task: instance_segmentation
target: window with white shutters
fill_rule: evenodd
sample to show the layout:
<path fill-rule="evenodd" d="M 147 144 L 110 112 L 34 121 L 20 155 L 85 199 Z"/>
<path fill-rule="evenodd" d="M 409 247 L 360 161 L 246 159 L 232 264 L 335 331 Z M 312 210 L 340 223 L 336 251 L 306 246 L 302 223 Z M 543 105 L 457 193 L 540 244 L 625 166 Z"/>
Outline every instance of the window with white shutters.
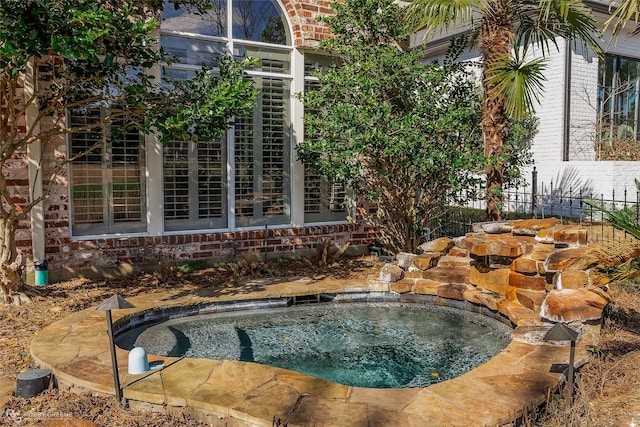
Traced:
<path fill-rule="evenodd" d="M 184 229 L 209 229 L 226 227 L 226 156 L 220 141 L 209 143 L 196 143 L 189 141 L 173 141 L 164 146 L 163 158 L 164 178 L 164 203 L 165 229 L 170 231 Z"/>
<path fill-rule="evenodd" d="M 289 222 L 290 189 L 289 170 L 290 161 L 289 82 L 283 79 L 261 77 L 253 79 L 260 91 L 252 117 L 239 118 L 236 122 L 235 131 L 235 164 L 236 226 L 244 226 L 282 224 Z"/>
<path fill-rule="evenodd" d="M 174 62 L 163 67 L 163 78 L 167 81 L 189 79 L 201 65 L 216 67 L 220 55 L 231 54 L 235 57 L 250 56 L 259 59 L 259 63 L 247 70 L 247 78 L 253 79 L 256 88 L 260 90 L 252 115 L 234 118 L 234 127 L 217 143 L 172 142 L 163 148 L 164 202 L 164 222 L 166 231 L 225 228 L 229 227 L 229 221 L 234 221 L 236 227 L 258 226 L 290 223 L 290 167 L 291 161 L 290 112 L 291 46 L 285 17 L 277 3 L 271 0 L 215 0 L 213 9 L 202 16 L 191 14 L 185 8 L 165 10 L 161 19 L 160 38 L 162 48 L 174 55 Z M 226 10 L 232 10 L 232 23 L 227 21 Z M 234 172 L 228 177 L 227 170 Z"/>
<path fill-rule="evenodd" d="M 141 232 L 146 230 L 146 221 L 144 167 L 144 153 L 141 135 L 136 129 L 115 132 L 117 128 L 122 126 L 122 122 L 114 121 L 108 126 L 103 136 L 101 128 L 71 133 L 69 140 L 71 156 L 80 156 L 70 164 L 72 227 L 72 235 L 105 234 L 127 232 Z M 93 127 L 107 111 L 99 109 L 69 111 L 69 124 L 70 128 Z"/>

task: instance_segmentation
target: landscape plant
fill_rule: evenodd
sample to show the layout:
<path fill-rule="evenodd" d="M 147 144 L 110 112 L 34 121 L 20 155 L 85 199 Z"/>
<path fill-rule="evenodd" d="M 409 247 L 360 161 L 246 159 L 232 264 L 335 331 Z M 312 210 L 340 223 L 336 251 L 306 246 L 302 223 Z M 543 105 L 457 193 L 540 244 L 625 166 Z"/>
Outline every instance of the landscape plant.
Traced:
<path fill-rule="evenodd" d="M 617 207 L 613 204 L 607 204 L 606 202 L 595 199 L 585 199 L 584 201 L 589 207 L 587 213 L 593 217 L 595 212 L 595 217 L 600 216 L 605 220 L 613 227 L 630 235 L 637 239 L 640 239 L 640 223 L 635 209 L 626 205 L 621 207 Z M 640 194 L 640 181 L 635 178 L 636 190 Z"/>
<path fill-rule="evenodd" d="M 543 74 L 545 66 L 543 58 L 550 54 L 552 48 L 558 49 L 557 37 L 582 44 L 584 49 L 591 49 L 597 53 L 601 52 L 599 41 L 601 32 L 590 8 L 581 0 L 472 0 L 456 1 L 434 0 L 413 0 L 407 8 L 407 17 L 413 29 L 425 29 L 427 38 L 435 35 L 439 31 L 460 31 L 463 35 L 460 40 L 478 48 L 482 73 L 482 117 L 481 126 L 485 160 L 486 190 L 485 194 L 487 219 L 494 220 L 501 219 L 505 163 L 510 155 L 504 143 L 509 123 L 533 112 L 546 79 Z M 542 55 L 529 60 L 530 54 Z"/>
<path fill-rule="evenodd" d="M 405 22 L 402 8 L 390 0 L 348 0 L 343 3 L 334 2 L 335 15 L 325 18 L 333 36 L 324 40 L 319 48 L 338 58 L 337 65 L 316 71 L 317 84 L 303 96 L 305 108 L 305 141 L 297 146 L 298 157 L 308 166 L 332 182 L 340 182 L 352 189 L 364 208 L 359 213 L 379 230 L 381 239 L 394 251 L 414 251 L 424 233 L 425 225 L 442 214 L 445 206 L 469 195 L 466 191 L 479 181 L 479 166 L 482 162 L 482 140 L 479 125 L 481 114 L 480 92 L 473 76 L 466 71 L 467 64 L 455 62 L 455 49 L 451 50 L 444 64 L 422 62 L 424 51 L 407 48 L 412 29 Z M 519 154 L 511 158 L 516 162 L 527 163 L 527 143 L 521 143 L 534 132 L 536 121 L 530 118 L 517 131 L 515 126 L 510 134 Z M 518 168 L 512 168 L 511 180 L 518 180 Z"/>
<path fill-rule="evenodd" d="M 133 128 L 145 133 L 155 133 L 162 142 L 174 139 L 208 142 L 218 139 L 230 124 L 229 117 L 244 114 L 251 110 L 256 94 L 251 82 L 243 77 L 243 68 L 253 62 L 249 59 L 219 58 L 217 69 L 201 69 L 192 80 L 181 82 L 164 82 L 149 73 L 150 68 L 171 60 L 158 46 L 154 32 L 158 25 L 156 17 L 163 7 L 189 7 L 201 13 L 211 6 L 210 0 L 139 1 L 131 0 L 3 0 L 0 5 L 0 292 L 6 300 L 23 287 L 21 276 L 24 262 L 16 247 L 16 231 L 25 224 L 33 208 L 46 199 L 54 182 L 64 180 L 64 165 L 95 149 L 97 145 L 70 157 L 49 147 L 65 142 L 65 135 L 75 132 L 93 132 L 100 135 L 98 145 L 106 141 L 116 143 L 121 133 Z M 9 179 L 9 169 L 25 164 L 26 149 L 37 143 L 49 156 L 47 162 L 55 161 L 55 165 L 46 168 L 44 163 L 38 165 L 39 178 L 44 182 L 41 195 L 31 189 L 28 198 L 17 196 Z M 88 117 L 83 125 L 70 126 L 66 119 L 69 110 L 80 112 L 101 109 L 106 113 L 94 120 Z M 117 121 L 119 126 L 111 128 L 122 132 L 108 132 L 109 125 Z"/>

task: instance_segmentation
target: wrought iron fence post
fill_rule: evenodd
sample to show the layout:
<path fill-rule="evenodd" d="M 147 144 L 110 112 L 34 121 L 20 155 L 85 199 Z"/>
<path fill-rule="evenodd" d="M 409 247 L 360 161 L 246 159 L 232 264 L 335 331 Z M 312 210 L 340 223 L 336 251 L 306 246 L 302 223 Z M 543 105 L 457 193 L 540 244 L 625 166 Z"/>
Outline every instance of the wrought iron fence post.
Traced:
<path fill-rule="evenodd" d="M 636 200 L 635 219 L 637 220 L 639 219 L 640 211 L 640 195 L 638 190 L 639 190 L 638 186 L 636 186 Z"/>
<path fill-rule="evenodd" d="M 536 218 L 536 214 L 537 210 L 536 208 L 537 202 L 537 171 L 535 166 L 533 167 L 532 176 L 532 189 L 531 191 L 532 209 L 531 213 L 534 218 Z"/>

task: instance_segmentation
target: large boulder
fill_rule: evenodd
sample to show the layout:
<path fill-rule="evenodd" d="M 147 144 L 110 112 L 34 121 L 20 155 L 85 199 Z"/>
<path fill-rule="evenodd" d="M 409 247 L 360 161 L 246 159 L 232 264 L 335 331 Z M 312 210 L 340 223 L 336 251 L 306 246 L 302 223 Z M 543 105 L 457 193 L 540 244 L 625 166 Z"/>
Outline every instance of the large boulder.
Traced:
<path fill-rule="evenodd" d="M 558 322 L 569 323 L 575 321 L 589 321 L 601 319 L 604 308 L 612 301 L 610 295 L 600 288 L 581 288 L 579 289 L 557 289 L 550 291 L 541 306 L 541 317 L 554 322 Z"/>
<path fill-rule="evenodd" d="M 516 221 L 513 222 L 513 228 L 512 233 L 515 235 L 536 236 L 539 232 L 546 229 L 550 229 L 561 223 L 558 218 L 550 217 L 552 218 L 536 219 L 528 219 Z"/>
<path fill-rule="evenodd" d="M 544 264 L 545 271 L 550 272 L 569 270 L 578 270 L 583 268 L 576 262 L 588 252 L 588 248 L 584 247 L 579 247 L 575 248 L 560 249 L 556 250 L 549 255 L 545 261 Z"/>
<path fill-rule="evenodd" d="M 479 234 L 470 236 L 464 239 L 465 247 L 471 255 L 479 257 L 489 256 L 493 255 L 514 258 L 532 252 L 536 242 L 534 238 L 525 236 L 515 236 L 508 234 Z"/>

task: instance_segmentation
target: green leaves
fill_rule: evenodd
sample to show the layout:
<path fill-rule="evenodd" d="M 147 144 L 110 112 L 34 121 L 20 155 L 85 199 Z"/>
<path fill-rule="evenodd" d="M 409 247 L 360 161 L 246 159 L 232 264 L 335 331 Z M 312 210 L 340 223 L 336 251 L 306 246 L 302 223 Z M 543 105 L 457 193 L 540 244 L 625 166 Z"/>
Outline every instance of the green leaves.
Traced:
<path fill-rule="evenodd" d="M 219 139 L 227 128 L 233 124 L 230 119 L 234 116 L 246 115 L 252 110 L 257 92 L 250 79 L 245 78 L 242 70 L 257 62 L 249 57 L 237 63 L 230 57 L 224 57 L 219 60 L 219 71 L 203 67 L 192 80 L 174 83 L 174 90 L 169 94 L 160 94 L 156 102 L 147 106 L 145 129 L 157 133 L 162 143 L 172 140 L 191 140 L 203 142 L 209 142 Z"/>
<path fill-rule="evenodd" d="M 406 14 L 406 18 L 413 28 L 418 29 L 426 28 L 429 33 L 433 33 L 436 29 L 441 27 L 447 29 L 452 27 L 457 28 L 469 25 L 473 23 L 473 13 L 475 4 L 483 2 L 476 2 L 469 0 L 413 0 L 408 7 Z"/>
<path fill-rule="evenodd" d="M 30 63 L 42 76 L 36 89 L 37 101 L 44 116 L 63 118 L 67 109 L 103 109 L 113 111 L 83 126 L 83 131 L 100 130 L 106 128 L 110 121 L 126 119 L 127 126 L 134 126 L 142 131 L 157 133 L 162 141 L 181 138 L 190 140 L 207 141 L 217 140 L 230 124 L 229 118 L 252 111 L 256 93 L 250 80 L 245 78 L 242 69 L 255 63 L 250 59 L 235 61 L 230 58 L 220 58 L 218 70 L 202 69 L 193 80 L 166 85 L 154 78 L 147 68 L 169 60 L 157 47 L 157 39 L 154 34 L 158 21 L 152 16 L 165 4 L 170 7 L 190 5 L 194 11 L 202 12 L 213 6 L 209 0 L 183 0 L 143 2 L 136 0 L 4 0 L 0 4 L 0 88 L 16 88 L 21 75 Z M 23 114 L 20 105 L 8 100 L 14 93 L 0 90 L 0 105 L 12 105 L 0 118 L 5 127 L 11 128 L 10 120 Z M 47 138 L 70 131 L 61 127 L 52 129 L 47 125 Z M 28 142 L 16 135 L 12 144 L 19 146 Z"/>
<path fill-rule="evenodd" d="M 422 52 L 407 52 L 397 48 L 401 41 L 387 36 L 404 36 L 403 32 L 392 33 L 389 29 L 402 18 L 401 11 L 390 1 L 347 0 L 331 20 L 332 30 L 341 44 L 329 43 L 343 60 L 340 65 L 317 73 L 318 88 L 304 93 L 305 112 L 305 141 L 297 147 L 298 156 L 306 165 L 333 181 L 345 182 L 362 198 L 369 200 L 379 209 L 367 219 L 381 226 L 387 242 L 405 250 L 413 250 L 426 220 L 437 216 L 444 205 L 455 197 L 457 192 L 474 181 L 482 153 L 482 142 L 479 130 L 480 112 L 479 90 L 474 81 L 463 73 L 460 64 L 443 67 L 436 64 L 422 65 L 419 60 Z M 368 20 L 356 18 L 376 15 L 376 19 Z M 361 45 L 366 38 L 368 46 Z"/>
<path fill-rule="evenodd" d="M 547 64 L 543 57 L 526 62 L 521 57 L 517 49 L 513 57 L 498 58 L 488 70 L 487 75 L 487 82 L 497 96 L 502 97 L 505 101 L 505 112 L 516 121 L 535 113 L 535 106 L 539 101 L 539 95 L 543 90 L 546 78 L 543 72 Z"/>

